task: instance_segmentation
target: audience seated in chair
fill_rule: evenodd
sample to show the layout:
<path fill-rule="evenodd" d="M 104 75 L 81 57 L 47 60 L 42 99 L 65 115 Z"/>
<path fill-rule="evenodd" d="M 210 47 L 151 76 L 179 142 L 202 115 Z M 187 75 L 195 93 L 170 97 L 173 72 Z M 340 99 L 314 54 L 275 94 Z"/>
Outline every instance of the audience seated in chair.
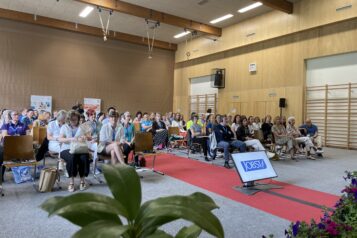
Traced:
<path fill-rule="evenodd" d="M 140 111 L 138 111 L 135 116 L 134 120 L 133 121 L 134 125 L 136 123 L 141 123 L 142 117 L 142 112 Z"/>
<path fill-rule="evenodd" d="M 271 121 L 272 121 L 272 117 L 269 115 L 267 115 L 264 119 L 264 121 L 261 127 L 261 128 L 263 132 L 264 140 L 266 141 L 270 141 L 271 139 L 272 133 L 271 129 L 273 125 Z"/>
<path fill-rule="evenodd" d="M 143 115 L 143 117 L 141 121 L 141 128 L 142 132 L 150 132 L 152 129 L 153 122 L 150 119 L 149 121 L 149 117 L 148 113 L 145 112 Z"/>
<path fill-rule="evenodd" d="M 233 124 L 232 122 L 231 128 L 234 134 L 234 135 L 236 139 L 236 133 L 239 127 L 240 127 L 241 117 L 239 114 L 236 114 L 233 119 Z"/>
<path fill-rule="evenodd" d="M 229 163 L 228 164 L 230 155 L 229 150 L 230 146 L 237 148 L 241 151 L 239 152 L 245 152 L 246 150 L 246 146 L 244 142 L 238 140 L 234 140 L 234 134 L 231 130 L 231 129 L 227 124 L 227 117 L 224 115 L 219 117 L 219 124 L 217 124 L 214 128 L 215 135 L 217 143 L 217 147 L 223 148 L 224 152 L 224 156 L 225 162 L 224 166 L 227 168 L 230 168 Z"/>
<path fill-rule="evenodd" d="M 134 150 L 135 130 L 133 123 L 130 123 L 131 116 L 129 111 L 128 113 L 128 111 L 124 113 L 124 121 L 123 125 L 124 131 L 124 136 L 123 151 L 125 163 L 128 164 L 128 160 L 130 152 Z"/>
<path fill-rule="evenodd" d="M 122 126 L 118 121 L 119 117 L 118 113 L 114 111 L 110 111 L 112 112 L 108 115 L 109 121 L 108 123 L 103 125 L 100 132 L 98 149 L 98 153 L 111 156 L 111 163 L 113 164 L 120 163 L 124 164 L 124 156 L 122 150 L 122 146 L 124 142 L 124 130 Z"/>
<path fill-rule="evenodd" d="M 109 114 L 113 113 L 111 112 L 116 112 L 116 108 L 114 107 L 109 107 L 107 110 L 107 117 L 103 119 L 102 124 L 103 125 L 107 124 L 108 122 L 109 124 Z"/>
<path fill-rule="evenodd" d="M 153 122 L 152 129 L 153 138 L 154 142 L 154 146 L 158 147 L 158 149 L 162 149 L 163 148 L 167 145 L 168 141 L 168 132 L 166 126 L 166 125 L 162 120 L 161 115 L 160 113 L 156 113 L 155 116 L 155 121 Z"/>
<path fill-rule="evenodd" d="M 17 111 L 12 111 L 8 114 L 9 116 L 9 121 L 6 123 L 2 125 L 1 129 L 2 139 L 0 143 L 0 170 L 2 179 L 5 171 L 5 167 L 3 167 L 3 141 L 6 136 L 11 136 L 26 135 L 28 130 L 28 126 L 24 124 L 19 121 L 19 115 Z"/>
<path fill-rule="evenodd" d="M 60 130 L 60 134 L 58 139 L 61 144 L 60 158 L 66 161 L 66 169 L 68 173 L 70 180 L 68 187 L 68 192 L 75 192 L 74 178 L 79 174 L 80 178 L 80 184 L 79 188 L 81 191 L 87 188 L 85 181 L 85 177 L 87 177 L 89 173 L 90 164 L 89 159 L 89 153 L 78 154 L 74 154 L 70 153 L 70 144 L 76 142 L 86 142 L 87 138 L 84 136 L 80 136 L 77 134 L 79 125 L 80 116 L 79 112 L 74 110 L 70 110 L 67 114 L 66 123 L 62 126 Z"/>
<path fill-rule="evenodd" d="M 244 142 L 245 143 L 247 147 L 253 147 L 255 151 L 263 151 L 267 150 L 265 148 L 258 139 L 253 139 L 248 126 L 248 121 L 246 117 L 242 116 L 241 119 L 240 126 L 237 131 L 237 139 Z M 274 157 L 274 154 L 269 152 L 268 155 L 269 159 L 270 158 Z"/>
<path fill-rule="evenodd" d="M 304 124 L 299 127 L 302 128 L 305 130 L 307 136 L 310 137 L 312 141 L 317 148 L 316 151 L 316 153 L 320 155 L 323 153 L 322 146 L 322 139 L 320 135 L 318 133 L 318 128 L 316 125 L 312 124 L 312 122 L 310 118 L 307 118 Z"/>
<path fill-rule="evenodd" d="M 276 145 L 282 146 L 286 145 L 287 149 L 286 151 L 289 155 L 290 154 L 291 159 L 295 160 L 294 154 L 295 154 L 296 143 L 292 136 L 287 133 L 286 129 L 283 124 L 282 118 L 279 116 L 277 116 L 274 120 L 274 124 L 272 127 L 272 131 Z"/>
<path fill-rule="evenodd" d="M 33 121 L 33 127 L 43 127 L 47 126 L 51 118 L 51 113 L 46 111 L 40 111 L 40 112 L 37 119 Z"/>
<path fill-rule="evenodd" d="M 178 127 L 180 130 L 180 132 L 187 132 L 184 130 L 184 126 L 182 120 L 181 122 L 181 117 L 180 113 L 176 113 L 175 116 L 172 121 L 171 126 L 174 127 Z"/>
<path fill-rule="evenodd" d="M 292 136 L 297 143 L 303 143 L 305 147 L 306 151 L 306 155 L 308 159 L 310 159 L 314 160 L 315 158 L 311 156 L 310 151 L 311 148 L 317 149 L 316 148 L 311 140 L 311 138 L 307 136 L 302 136 L 300 132 L 295 126 L 295 118 L 293 117 L 289 117 L 288 119 L 288 123 L 286 129 L 288 134 Z"/>
<path fill-rule="evenodd" d="M 34 110 L 31 108 L 27 110 L 26 115 L 25 117 L 22 117 L 21 122 L 23 124 L 29 128 L 32 127 L 33 121 Z"/>
<path fill-rule="evenodd" d="M 204 130 L 200 124 L 198 124 L 198 122 L 199 120 L 197 115 L 194 115 L 193 118 L 193 123 L 190 128 L 191 142 L 194 143 L 200 144 L 203 150 L 205 160 L 208 161 L 209 161 L 207 154 L 208 149 L 207 148 L 207 138 L 205 135 Z"/>

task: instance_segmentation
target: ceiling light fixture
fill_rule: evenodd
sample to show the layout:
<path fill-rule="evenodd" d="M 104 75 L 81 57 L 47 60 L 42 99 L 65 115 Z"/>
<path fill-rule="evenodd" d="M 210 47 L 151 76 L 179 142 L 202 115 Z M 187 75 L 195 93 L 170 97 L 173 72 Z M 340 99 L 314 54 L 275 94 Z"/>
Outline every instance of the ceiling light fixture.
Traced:
<path fill-rule="evenodd" d="M 244 13 L 251 10 L 263 5 L 261 2 L 257 2 L 257 3 L 252 4 L 238 10 L 239 13 Z"/>
<path fill-rule="evenodd" d="M 83 18 L 87 17 L 93 10 L 95 8 L 91 6 L 87 6 L 80 12 L 79 16 Z"/>
<path fill-rule="evenodd" d="M 185 31 L 183 32 L 178 34 L 173 37 L 175 38 L 180 38 L 187 35 L 191 33 L 190 31 Z"/>
<path fill-rule="evenodd" d="M 230 18 L 234 16 L 233 14 L 229 14 L 225 15 L 216 19 L 215 19 L 209 22 L 212 24 L 214 24 L 225 20 Z"/>

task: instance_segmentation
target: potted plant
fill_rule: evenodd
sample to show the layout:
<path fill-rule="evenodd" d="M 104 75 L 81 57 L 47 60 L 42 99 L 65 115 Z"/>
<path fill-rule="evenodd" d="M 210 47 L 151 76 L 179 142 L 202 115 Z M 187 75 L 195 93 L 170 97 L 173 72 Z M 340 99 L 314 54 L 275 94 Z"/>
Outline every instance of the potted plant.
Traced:
<path fill-rule="evenodd" d="M 141 204 L 142 199 L 140 178 L 132 167 L 124 165 L 105 165 L 103 169 L 104 175 L 113 197 L 92 193 L 79 193 L 64 197 L 58 196 L 49 199 L 41 205 L 42 209 L 48 212 L 49 216 L 58 215 L 81 227 L 81 229 L 72 236 L 77 238 L 86 237 L 86 238 L 95 237 L 151 238 L 156 237 L 163 238 L 174 237 L 159 229 L 163 225 L 179 219 L 183 219 L 194 223 L 190 226 L 184 227 L 176 234 L 175 238 L 193 237 L 198 237 L 203 230 L 216 237 L 223 238 L 224 232 L 221 223 L 212 211 L 218 207 L 212 199 L 206 195 L 198 192 L 187 196 L 178 196 L 161 197 Z"/>

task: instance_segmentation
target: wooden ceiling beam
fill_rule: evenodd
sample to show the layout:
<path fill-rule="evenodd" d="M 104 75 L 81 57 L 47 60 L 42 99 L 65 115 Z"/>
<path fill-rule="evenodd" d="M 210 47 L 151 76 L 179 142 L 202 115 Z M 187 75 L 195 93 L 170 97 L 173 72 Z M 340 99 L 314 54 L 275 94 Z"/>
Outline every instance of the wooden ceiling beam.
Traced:
<path fill-rule="evenodd" d="M 217 27 L 180 17 L 165 13 L 157 11 L 147 8 L 140 6 L 117 0 L 75 0 L 80 2 L 93 5 L 104 8 L 123 13 L 146 19 L 148 19 L 175 26 L 185 29 L 190 29 L 195 31 L 204 33 L 220 37 L 222 34 L 222 29 Z"/>
<path fill-rule="evenodd" d="M 63 30 L 85 34 L 94 36 L 103 37 L 103 33 L 101 28 L 94 27 L 56 19 L 40 16 L 37 15 L 36 17 L 32 14 L 9 10 L 0 8 L 0 18 L 10 20 L 33 24 Z M 147 46 L 147 39 L 144 37 L 118 32 L 109 31 L 108 39 L 112 39 L 116 40 L 123 41 L 135 44 Z M 177 49 L 177 44 L 168 43 L 163 41 L 155 40 L 153 47 L 167 50 L 176 51 Z"/>
<path fill-rule="evenodd" d="M 271 8 L 284 12 L 288 14 L 292 14 L 293 12 L 293 3 L 285 0 L 252 0 L 254 1 L 263 3 L 263 5 L 264 5 Z"/>

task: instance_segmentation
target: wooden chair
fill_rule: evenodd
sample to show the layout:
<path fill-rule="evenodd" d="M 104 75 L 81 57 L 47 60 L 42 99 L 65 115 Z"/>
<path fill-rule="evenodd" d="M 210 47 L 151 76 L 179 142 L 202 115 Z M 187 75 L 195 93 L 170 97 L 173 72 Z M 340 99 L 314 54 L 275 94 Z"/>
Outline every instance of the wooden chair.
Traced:
<path fill-rule="evenodd" d="M 3 165 L 7 168 L 22 166 L 34 166 L 33 182 L 35 182 L 36 171 L 36 167 L 37 163 L 34 157 L 33 144 L 33 140 L 32 136 L 28 135 L 24 136 L 6 136 L 4 139 Z M 0 194 L 4 197 L 2 186 L 2 176 L 0 176 Z"/>
<path fill-rule="evenodd" d="M 160 171 L 155 170 L 155 166 L 156 156 L 161 153 L 158 151 L 154 151 L 153 144 L 153 138 L 152 133 L 148 132 L 139 132 L 135 134 L 135 146 L 133 156 L 136 155 L 140 155 L 144 157 L 145 159 L 145 156 L 151 156 L 155 157 L 153 159 L 151 171 L 159 174 L 164 175 L 164 173 Z"/>
<path fill-rule="evenodd" d="M 171 141 L 171 143 L 169 140 L 169 145 L 181 147 L 179 146 L 185 146 L 187 145 L 187 141 L 184 137 L 183 139 L 179 139 Z M 175 135 L 178 136 L 180 135 L 180 131 L 179 127 L 169 127 L 168 130 L 168 138 L 172 138 L 170 137 Z"/>
<path fill-rule="evenodd" d="M 141 126 L 140 123 L 134 123 L 134 127 L 135 133 L 138 132 L 142 131 L 141 130 Z"/>

